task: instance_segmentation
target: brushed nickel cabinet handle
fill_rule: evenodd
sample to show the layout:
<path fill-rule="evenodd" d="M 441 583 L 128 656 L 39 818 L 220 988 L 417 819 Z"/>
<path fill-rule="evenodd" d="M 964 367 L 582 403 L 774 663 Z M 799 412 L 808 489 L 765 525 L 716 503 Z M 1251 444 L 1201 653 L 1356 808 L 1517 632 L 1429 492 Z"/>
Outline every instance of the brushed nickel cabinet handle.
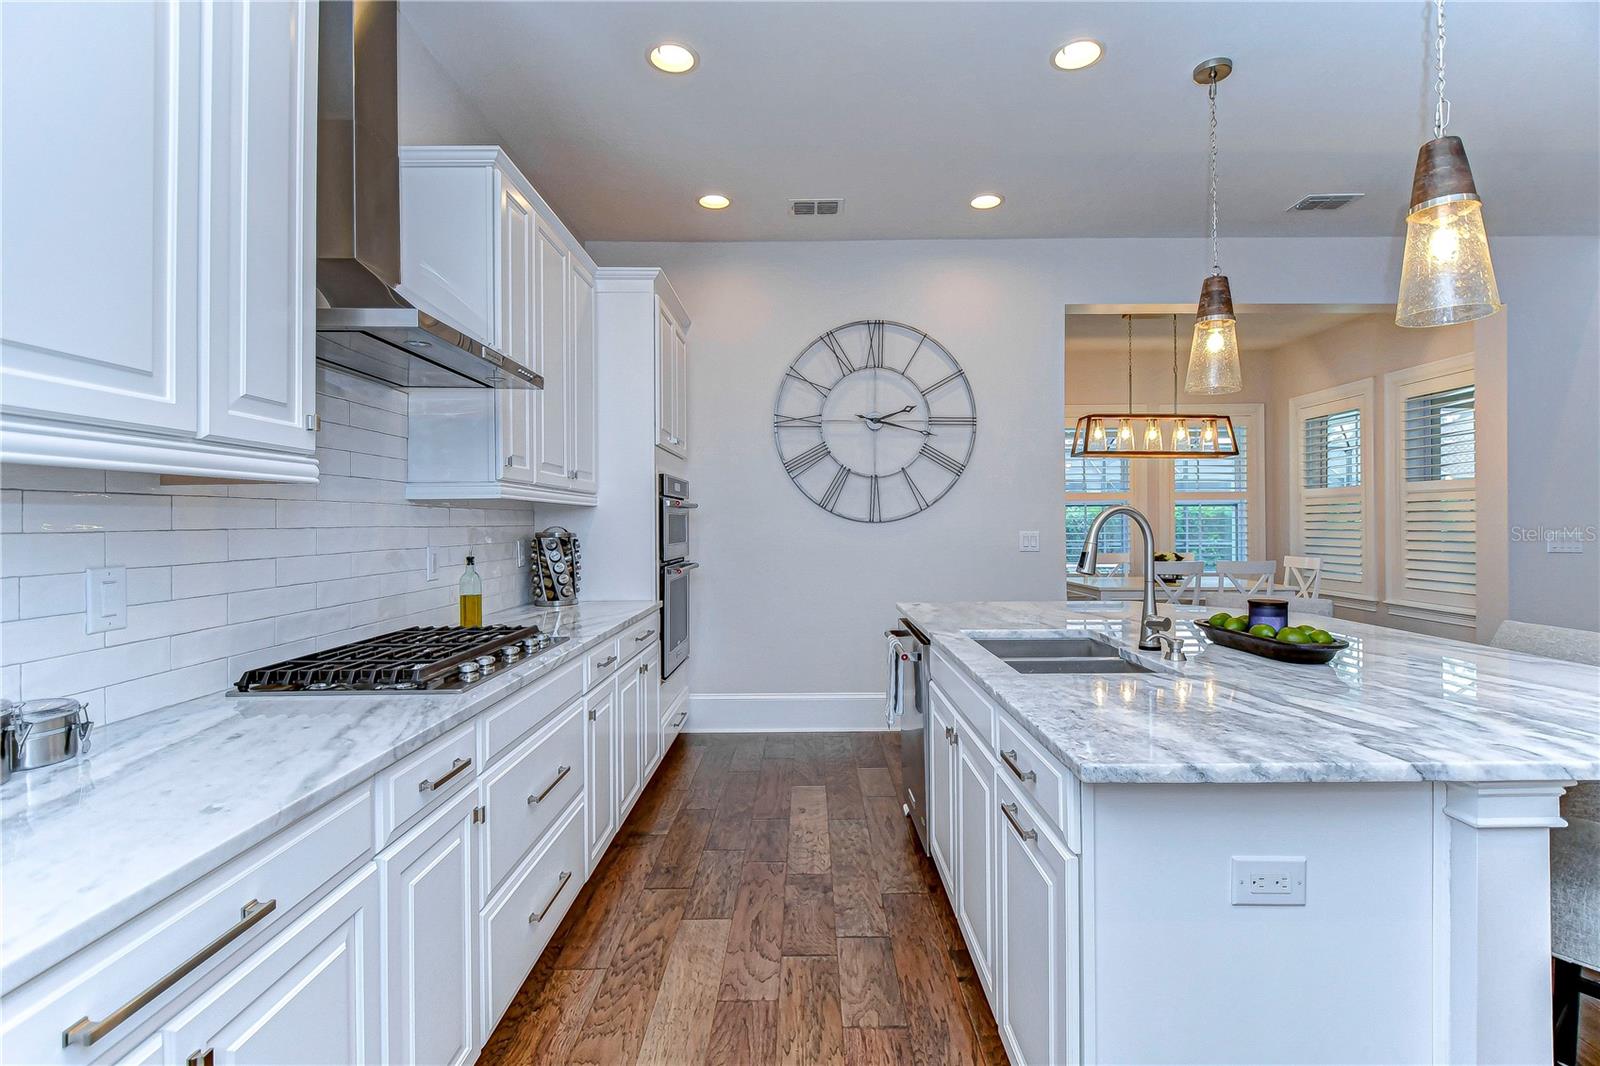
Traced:
<path fill-rule="evenodd" d="M 1025 841 L 1033 841 L 1037 839 L 1037 832 L 1033 829 L 1023 827 L 1017 817 L 1018 806 L 1014 803 L 1001 803 L 1002 812 L 1020 838 Z"/>
<path fill-rule="evenodd" d="M 450 769 L 445 773 L 436 779 L 431 780 L 425 779 L 419 783 L 418 788 L 419 792 L 427 792 L 437 790 L 470 767 L 472 763 L 471 758 L 458 758 L 454 760 Z"/>
<path fill-rule="evenodd" d="M 528 924 L 534 924 L 542 920 L 559 898 L 572 876 L 572 871 L 562 871 L 559 878 L 555 892 L 542 909 L 529 915 Z"/>
<path fill-rule="evenodd" d="M 1019 780 L 1031 782 L 1037 782 L 1037 773 L 1033 770 L 1022 770 L 1017 762 L 1017 753 L 1015 749 L 1000 751 L 1003 761 Z"/>
<path fill-rule="evenodd" d="M 275 911 L 277 904 L 276 898 L 263 902 L 252 898 L 241 910 L 241 919 L 226 931 L 119 1008 L 102 1019 L 93 1020 L 85 1016 L 62 1032 L 62 1046 L 91 1046 L 142 1009 Z"/>
<path fill-rule="evenodd" d="M 682 726 L 687 717 L 687 710 L 679 714 L 675 721 L 670 723 L 670 727 L 675 729 Z"/>
<path fill-rule="evenodd" d="M 536 795 L 530 795 L 527 799 L 528 806 L 533 806 L 543 801 L 562 781 L 571 771 L 571 765 L 561 765 L 555 777 L 548 786 Z"/>
<path fill-rule="evenodd" d="M 657 632 L 653 629 L 649 629 L 634 637 L 635 643 L 643 643 L 649 641 Z"/>
<path fill-rule="evenodd" d="M 613 654 L 599 661 L 595 664 L 597 668 L 607 668 L 616 663 L 618 658 L 617 655 Z"/>

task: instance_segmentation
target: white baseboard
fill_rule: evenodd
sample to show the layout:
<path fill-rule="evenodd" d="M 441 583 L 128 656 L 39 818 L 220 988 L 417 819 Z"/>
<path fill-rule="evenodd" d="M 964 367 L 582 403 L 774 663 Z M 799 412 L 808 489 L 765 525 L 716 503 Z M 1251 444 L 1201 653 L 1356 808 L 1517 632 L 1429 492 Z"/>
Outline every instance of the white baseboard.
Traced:
<path fill-rule="evenodd" d="M 689 698 L 690 713 L 683 730 L 692 733 L 876 731 L 885 729 L 885 694 L 878 693 L 692 693 Z"/>

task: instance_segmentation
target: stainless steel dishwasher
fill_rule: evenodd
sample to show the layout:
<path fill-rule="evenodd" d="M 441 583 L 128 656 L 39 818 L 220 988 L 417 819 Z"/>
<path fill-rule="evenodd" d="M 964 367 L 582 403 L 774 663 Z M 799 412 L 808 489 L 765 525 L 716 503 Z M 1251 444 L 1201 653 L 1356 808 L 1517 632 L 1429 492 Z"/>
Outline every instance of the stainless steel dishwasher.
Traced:
<path fill-rule="evenodd" d="M 909 619 L 901 618 L 897 627 L 886 632 L 889 662 L 887 726 L 900 732 L 902 772 L 905 793 L 902 810 L 910 818 L 922 851 L 927 852 L 926 781 L 926 764 L 929 640 Z"/>

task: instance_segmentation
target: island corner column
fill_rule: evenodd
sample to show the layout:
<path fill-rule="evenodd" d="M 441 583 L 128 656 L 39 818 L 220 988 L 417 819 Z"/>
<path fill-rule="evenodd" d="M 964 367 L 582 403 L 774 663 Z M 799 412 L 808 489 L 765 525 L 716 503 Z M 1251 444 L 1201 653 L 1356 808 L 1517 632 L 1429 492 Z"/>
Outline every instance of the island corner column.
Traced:
<path fill-rule="evenodd" d="M 1437 969 L 1436 1058 L 1448 1063 L 1544 1063 L 1552 1061 L 1549 831 L 1566 824 L 1560 816 L 1559 798 L 1574 782 L 1486 782 L 1437 784 L 1442 799 L 1435 828 L 1443 848 L 1441 960 Z"/>

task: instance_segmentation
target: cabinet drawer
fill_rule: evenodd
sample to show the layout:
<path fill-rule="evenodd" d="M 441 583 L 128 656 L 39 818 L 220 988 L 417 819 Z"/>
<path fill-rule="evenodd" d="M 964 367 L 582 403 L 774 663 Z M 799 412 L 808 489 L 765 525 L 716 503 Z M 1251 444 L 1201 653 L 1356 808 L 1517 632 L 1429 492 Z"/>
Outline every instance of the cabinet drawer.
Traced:
<path fill-rule="evenodd" d="M 419 814 L 474 780 L 476 741 L 474 724 L 468 723 L 437 739 L 402 760 L 376 777 L 374 789 L 378 818 L 378 848 L 385 847 L 398 831 Z"/>
<path fill-rule="evenodd" d="M 619 639 L 614 638 L 600 644 L 586 654 L 587 688 L 592 688 L 615 672 L 620 664 L 624 654 Z"/>
<path fill-rule="evenodd" d="M 1078 812 L 1079 800 L 1077 779 L 1065 769 L 1004 712 L 997 716 L 998 743 L 996 753 L 1000 774 L 1014 790 L 1031 798 L 1054 827 L 1065 835 L 1069 846 L 1075 853 L 1081 850 Z"/>
<path fill-rule="evenodd" d="M 491 1032 L 536 962 L 580 890 L 585 877 L 583 807 L 581 803 L 571 806 L 551 834 L 548 842 L 513 875 L 509 887 L 483 911 L 480 940 L 483 963 L 483 1035 Z"/>
<path fill-rule="evenodd" d="M 684 689 L 661 714 L 660 726 L 662 737 L 660 744 L 660 752 L 664 753 L 671 745 L 676 736 L 681 732 L 688 715 L 688 692 Z"/>
<path fill-rule="evenodd" d="M 372 854 L 372 799 L 364 787 L 328 805 L 129 922 L 6 997 L 0 1019 L 0 1040 L 6 1062 L 82 1063 L 95 1059 L 165 1014 L 183 995 L 210 980 L 221 962 L 282 927 L 288 915 L 357 862 Z M 118 1025 L 96 1034 L 93 1044 L 63 1046 L 63 1034 L 84 1019 L 82 1034 L 150 989 L 187 962 L 232 933 L 232 938 L 187 976 Z M 256 901 L 258 920 L 246 927 L 245 905 Z"/>
<path fill-rule="evenodd" d="M 623 660 L 630 659 L 639 653 L 652 647 L 658 638 L 659 620 L 653 616 L 626 630 L 619 639 L 620 653 Z"/>
<path fill-rule="evenodd" d="M 485 828 L 483 897 L 491 897 L 522 857 L 535 846 L 570 803 L 584 791 L 584 753 L 583 704 L 575 703 L 504 760 L 484 781 L 482 792 L 488 813 Z"/>
<path fill-rule="evenodd" d="M 584 689 L 584 664 L 579 660 L 561 667 L 528 687 L 509 696 L 489 709 L 481 718 L 483 738 L 481 747 L 483 767 L 487 767 L 497 756 L 537 727 L 562 706 L 581 695 Z"/>
<path fill-rule="evenodd" d="M 995 704 L 968 679 L 967 675 L 940 651 L 934 650 L 930 674 L 931 678 L 940 685 L 955 708 L 966 721 L 969 733 L 974 731 L 992 749 L 996 741 L 995 721 L 998 714 Z"/>

